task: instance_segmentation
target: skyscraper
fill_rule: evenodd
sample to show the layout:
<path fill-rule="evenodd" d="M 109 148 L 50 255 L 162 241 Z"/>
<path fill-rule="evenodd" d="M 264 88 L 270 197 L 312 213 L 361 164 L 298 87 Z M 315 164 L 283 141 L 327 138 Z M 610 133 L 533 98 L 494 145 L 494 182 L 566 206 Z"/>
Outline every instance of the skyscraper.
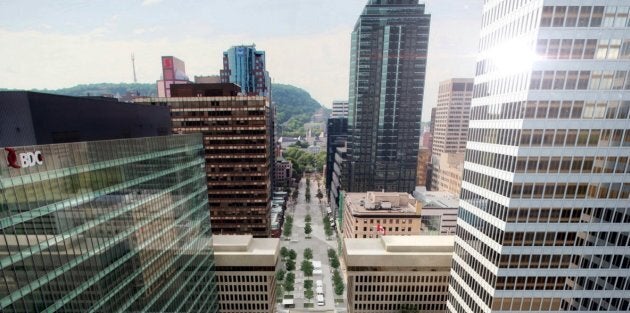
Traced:
<path fill-rule="evenodd" d="M 251 234 L 257 237 L 268 237 L 270 233 L 271 185 L 273 154 L 271 147 L 272 137 L 271 116 L 268 98 L 260 96 L 237 96 L 241 88 L 231 84 L 193 84 L 173 86 L 172 97 L 136 99 L 137 104 L 169 106 L 174 133 L 202 133 L 204 137 L 205 166 L 200 169 L 206 173 L 207 179 L 209 204 L 211 212 L 212 230 L 215 234 Z"/>
<path fill-rule="evenodd" d="M 353 192 L 361 192 L 373 190 L 412 192 L 415 187 L 417 161 L 428 42 L 430 15 L 424 13 L 424 4 L 418 4 L 418 0 L 370 0 L 365 7 L 352 32 L 350 76 L 348 129 L 349 133 L 347 154 L 348 158 L 348 176 L 344 189 Z"/>
<path fill-rule="evenodd" d="M 348 101 L 344 100 L 334 100 L 332 104 L 332 110 L 331 117 L 334 118 L 340 117 L 347 118 L 348 114 Z"/>
<path fill-rule="evenodd" d="M 433 137 L 432 154 L 435 158 L 444 153 L 461 153 L 465 152 L 471 101 L 472 99 L 473 79 L 463 78 L 455 78 L 440 82 L 438 93 L 438 97 Z"/>
<path fill-rule="evenodd" d="M 472 98 L 473 84 L 473 78 L 455 78 L 440 82 L 436 112 L 432 148 L 432 176 L 430 190 L 436 190 L 447 191 L 459 195 L 460 191 L 470 112 L 470 107 Z"/>
<path fill-rule="evenodd" d="M 221 82 L 226 83 L 233 83 L 239 85 L 245 95 L 260 96 L 271 97 L 271 83 L 269 75 L 266 69 L 265 52 L 256 50 L 255 45 L 246 46 L 246 45 L 232 47 L 223 53 L 223 68 L 220 72 Z"/>
<path fill-rule="evenodd" d="M 157 81 L 158 97 L 171 97 L 171 85 L 176 84 L 187 84 L 191 83 L 186 73 L 185 68 L 185 63 L 181 60 L 175 57 L 171 56 L 162 56 L 162 79 Z"/>
<path fill-rule="evenodd" d="M 15 147 L 7 147 L 0 150 L 3 161 L 0 167 L 0 256 L 2 279 L 0 286 L 0 312 L 183 312 L 218 312 L 217 295 L 205 173 L 198 170 L 204 165 L 202 138 L 200 134 L 181 135 Z"/>
<path fill-rule="evenodd" d="M 608 0 L 593 1 L 579 0 L 567 2 L 546 0 L 542 1 L 484 1 L 479 57 L 477 65 L 461 194 L 457 234 L 448 307 L 451 312 L 568 311 L 628 311 L 630 307 L 630 253 L 629 247 L 630 211 L 630 124 L 628 120 L 630 107 L 630 38 L 629 8 L 627 2 Z"/>
<path fill-rule="evenodd" d="M 327 119 L 327 131 L 326 154 L 325 184 L 327 193 L 329 195 L 332 184 L 332 179 L 334 168 L 334 163 L 336 148 L 345 146 L 347 139 L 347 118 L 343 117 L 337 117 Z"/>

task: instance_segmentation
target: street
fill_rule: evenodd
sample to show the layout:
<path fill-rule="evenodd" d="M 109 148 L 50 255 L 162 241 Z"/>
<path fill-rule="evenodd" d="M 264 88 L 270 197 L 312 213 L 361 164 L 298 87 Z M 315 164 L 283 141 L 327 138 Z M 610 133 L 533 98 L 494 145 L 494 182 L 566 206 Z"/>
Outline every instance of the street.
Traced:
<path fill-rule="evenodd" d="M 330 248 L 337 250 L 337 243 L 335 235 L 330 240 L 326 240 L 324 229 L 323 217 L 325 216 L 326 206 L 323 202 L 320 207 L 319 200 L 316 196 L 317 192 L 317 183 L 314 178 L 307 176 L 299 182 L 299 195 L 296 205 L 289 205 L 286 210 L 286 215 L 293 215 L 293 228 L 290 242 L 282 238 L 280 246 L 295 250 L 297 254 L 295 276 L 295 288 L 293 292 L 295 305 L 295 309 L 284 309 L 281 304 L 278 304 L 278 312 L 315 311 L 346 312 L 345 303 L 335 304 L 335 300 L 334 290 L 332 282 L 332 272 L 329 265 L 327 250 Z M 324 286 L 325 306 L 318 306 L 315 299 L 316 295 L 310 302 L 314 304 L 312 308 L 304 308 L 304 303 L 310 300 L 304 298 L 304 274 L 300 269 L 300 265 L 303 259 L 303 252 L 305 248 L 311 248 L 313 251 L 313 261 L 321 261 L 322 265 L 322 275 L 314 275 L 306 279 L 312 279 L 314 284 L 316 280 L 322 280 Z M 309 213 L 311 217 L 311 222 L 312 232 L 308 240 L 304 234 L 305 218 Z M 311 179 L 310 187 L 311 197 L 310 203 L 305 202 L 306 179 Z M 345 299 L 345 289 L 343 298 Z M 322 184 L 321 189 L 325 188 Z"/>

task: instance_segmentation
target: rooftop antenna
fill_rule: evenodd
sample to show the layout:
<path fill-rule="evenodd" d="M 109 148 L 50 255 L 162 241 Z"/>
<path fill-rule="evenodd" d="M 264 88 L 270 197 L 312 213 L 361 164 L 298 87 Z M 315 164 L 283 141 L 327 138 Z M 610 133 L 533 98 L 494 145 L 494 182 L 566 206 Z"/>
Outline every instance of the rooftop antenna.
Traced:
<path fill-rule="evenodd" d="M 133 73 L 134 83 L 137 83 L 137 79 L 135 67 L 135 57 L 133 52 L 131 55 L 131 59 L 132 63 Z"/>

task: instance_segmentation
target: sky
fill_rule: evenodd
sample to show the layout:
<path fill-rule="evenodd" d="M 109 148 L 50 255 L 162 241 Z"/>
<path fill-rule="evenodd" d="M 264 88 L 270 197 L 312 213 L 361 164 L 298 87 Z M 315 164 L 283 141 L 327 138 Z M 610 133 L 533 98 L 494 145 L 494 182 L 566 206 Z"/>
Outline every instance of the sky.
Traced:
<path fill-rule="evenodd" d="M 332 100 L 348 98 L 350 34 L 367 0 L 189 0 L 175 1 L 153 0 L 22 0 L 18 1 L 0 0 L 0 58 L 6 61 L 0 63 L 0 88 L 25 89 L 54 89 L 73 86 L 77 84 L 133 82 L 131 54 L 135 55 L 138 82 L 154 82 L 161 77 L 160 55 L 173 55 L 186 62 L 186 72 L 191 78 L 196 75 L 217 75 L 222 66 L 222 52 L 234 45 L 256 44 L 257 49 L 266 52 L 267 68 L 274 83 L 290 84 L 303 88 L 322 104 L 330 108 Z M 478 44 L 482 4 L 483 0 L 419 0 L 426 3 L 426 11 L 432 16 L 422 121 L 430 120 L 430 108 L 435 106 L 439 82 L 454 77 L 472 77 Z"/>

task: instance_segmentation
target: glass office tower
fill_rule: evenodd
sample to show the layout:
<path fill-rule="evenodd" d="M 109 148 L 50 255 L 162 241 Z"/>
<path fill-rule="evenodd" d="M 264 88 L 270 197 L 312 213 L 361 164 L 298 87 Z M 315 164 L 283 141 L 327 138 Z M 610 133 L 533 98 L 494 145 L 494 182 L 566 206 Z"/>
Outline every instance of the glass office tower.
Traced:
<path fill-rule="evenodd" d="M 379 190 L 401 192 L 412 192 L 416 185 L 416 173 L 427 57 L 430 15 L 424 13 L 424 4 L 418 4 L 418 0 L 370 0 L 357 21 L 351 38 L 351 53 L 348 122 L 348 178 L 342 189 L 353 192 L 361 192 Z"/>
<path fill-rule="evenodd" d="M 448 306 L 450 312 L 513 312 L 594 311 L 627 312 L 630 308 L 630 120 L 630 33 L 630 2 L 611 0 L 576 0 L 510 1 L 488 0 L 484 2 L 479 56 L 475 80 L 463 177 L 454 260 L 452 268 Z"/>
<path fill-rule="evenodd" d="M 217 297 L 207 192 L 201 135 L 185 135 L 3 148 L 0 169 L 0 312 L 217 312 Z"/>
<path fill-rule="evenodd" d="M 223 68 L 220 72 L 221 83 L 234 83 L 238 85 L 242 88 L 242 92 L 246 95 L 255 96 L 263 96 L 271 98 L 271 81 L 266 67 L 265 52 L 256 49 L 255 45 L 241 45 L 232 47 L 223 53 Z"/>

